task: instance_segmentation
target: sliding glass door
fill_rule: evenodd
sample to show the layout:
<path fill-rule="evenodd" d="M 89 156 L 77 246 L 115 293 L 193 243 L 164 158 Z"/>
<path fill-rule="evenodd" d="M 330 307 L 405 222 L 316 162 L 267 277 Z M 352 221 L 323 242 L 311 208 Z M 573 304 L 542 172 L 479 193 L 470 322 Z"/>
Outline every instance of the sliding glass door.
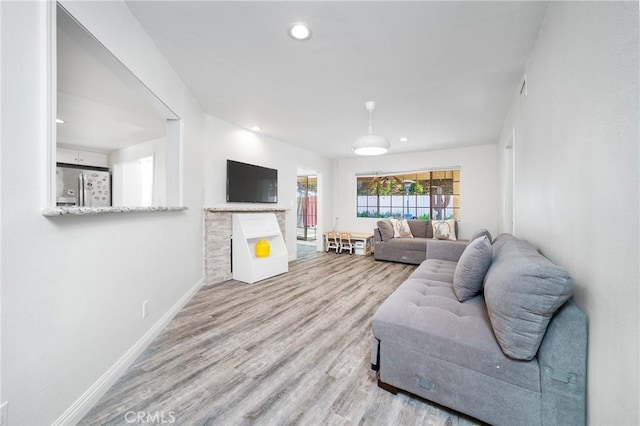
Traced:
<path fill-rule="evenodd" d="M 297 239 L 305 241 L 315 241 L 317 237 L 317 176 L 297 176 Z"/>

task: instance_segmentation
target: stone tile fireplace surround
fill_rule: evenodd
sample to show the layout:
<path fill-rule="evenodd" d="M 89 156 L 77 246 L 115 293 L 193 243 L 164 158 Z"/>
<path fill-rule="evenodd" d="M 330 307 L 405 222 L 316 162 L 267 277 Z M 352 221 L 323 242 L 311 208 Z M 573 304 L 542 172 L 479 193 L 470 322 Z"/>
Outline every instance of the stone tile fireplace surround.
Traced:
<path fill-rule="evenodd" d="M 231 262 L 231 253 L 232 219 L 234 213 L 275 213 L 280 229 L 285 240 L 286 208 L 243 207 L 223 206 L 221 207 L 210 207 L 204 208 L 204 230 L 205 234 L 204 243 L 204 251 L 205 285 L 209 285 L 218 283 L 232 279 Z"/>

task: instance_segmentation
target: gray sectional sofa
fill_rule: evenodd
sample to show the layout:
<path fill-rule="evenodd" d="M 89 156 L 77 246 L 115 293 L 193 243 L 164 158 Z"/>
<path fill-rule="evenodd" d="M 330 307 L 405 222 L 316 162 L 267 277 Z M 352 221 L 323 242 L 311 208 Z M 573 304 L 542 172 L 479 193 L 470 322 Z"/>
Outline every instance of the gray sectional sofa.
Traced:
<path fill-rule="evenodd" d="M 384 225 L 385 221 L 378 221 L 378 227 L 374 228 L 374 259 L 388 261 L 419 265 L 426 259 L 427 241 L 433 240 L 433 229 L 431 220 L 408 219 L 407 221 L 411 231 L 413 238 L 393 238 L 393 232 L 385 231 Z M 465 246 L 469 241 L 448 241 L 448 243 Z M 455 234 L 458 235 L 458 227 L 456 221 L 455 228 Z"/>
<path fill-rule="evenodd" d="M 372 368 L 377 372 L 380 387 L 394 392 L 403 390 L 492 424 L 517 425 L 564 425 L 585 423 L 585 405 L 587 318 L 570 298 L 573 291 L 573 282 L 566 272 L 542 256 L 529 244 L 508 234 L 501 234 L 492 244 L 486 235 L 472 240 L 468 247 L 435 240 L 428 241 L 428 258 L 379 308 L 373 318 Z M 463 286 L 467 280 L 480 287 L 475 295 Z"/>

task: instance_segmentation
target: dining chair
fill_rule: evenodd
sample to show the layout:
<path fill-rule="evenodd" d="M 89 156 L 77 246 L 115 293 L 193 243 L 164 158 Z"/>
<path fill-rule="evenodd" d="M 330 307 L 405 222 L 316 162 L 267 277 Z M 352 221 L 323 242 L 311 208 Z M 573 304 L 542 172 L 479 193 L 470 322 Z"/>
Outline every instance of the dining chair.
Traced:
<path fill-rule="evenodd" d="M 344 250 L 348 250 L 350 254 L 353 254 L 354 245 L 351 239 L 351 234 L 347 232 L 342 232 L 344 233 L 340 233 L 340 252 L 341 254 Z"/>
<path fill-rule="evenodd" d="M 338 253 L 340 248 L 340 243 L 338 234 L 335 232 L 327 232 L 325 236 L 325 244 L 326 252 L 329 252 L 331 249 L 335 249 L 336 253 Z"/>

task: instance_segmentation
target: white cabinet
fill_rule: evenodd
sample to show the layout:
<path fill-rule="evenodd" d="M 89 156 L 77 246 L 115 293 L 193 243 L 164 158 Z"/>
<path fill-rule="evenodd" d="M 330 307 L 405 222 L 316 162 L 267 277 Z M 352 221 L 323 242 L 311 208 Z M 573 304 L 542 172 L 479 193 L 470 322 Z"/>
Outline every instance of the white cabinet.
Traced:
<path fill-rule="evenodd" d="M 95 152 L 79 150 L 74 148 L 56 147 L 57 155 L 56 162 L 70 164 L 74 164 L 99 167 L 107 167 L 107 154 Z"/>
<path fill-rule="evenodd" d="M 88 166 L 107 167 L 108 162 L 107 159 L 107 154 L 95 152 L 85 151 L 78 151 L 80 164 L 86 165 Z"/>
<path fill-rule="evenodd" d="M 73 164 L 78 164 L 79 161 L 78 156 L 78 150 L 74 149 L 64 148 L 59 147 L 56 149 L 57 155 L 56 162 L 62 163 Z"/>
<path fill-rule="evenodd" d="M 288 253 L 275 213 L 249 213 L 247 214 L 233 214 L 232 265 L 233 279 L 249 283 L 253 283 L 288 271 Z M 266 257 L 257 257 L 255 253 L 255 244 L 261 240 L 266 240 L 270 246 L 270 254 Z"/>

